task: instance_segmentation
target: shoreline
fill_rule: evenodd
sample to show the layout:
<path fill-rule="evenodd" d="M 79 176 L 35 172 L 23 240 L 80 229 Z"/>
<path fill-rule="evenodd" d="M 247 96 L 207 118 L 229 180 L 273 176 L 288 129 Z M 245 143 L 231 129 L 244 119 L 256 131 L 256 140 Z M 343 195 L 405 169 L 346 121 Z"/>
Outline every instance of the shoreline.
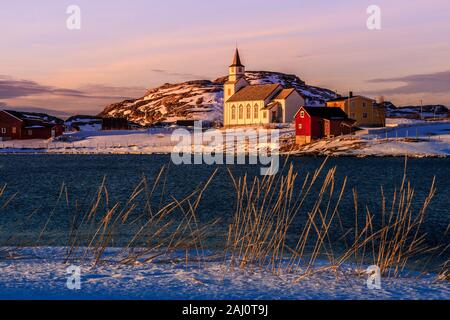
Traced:
<path fill-rule="evenodd" d="M 112 154 L 129 155 L 147 155 L 162 154 L 169 155 L 178 150 L 187 154 L 222 154 L 226 156 L 231 155 L 253 155 L 268 152 L 273 154 L 278 153 L 282 156 L 309 156 L 354 157 L 358 158 L 371 157 L 381 158 L 386 157 L 433 158 L 446 158 L 450 156 L 450 121 L 441 121 L 432 123 L 403 124 L 393 127 L 369 129 L 363 130 L 354 135 L 334 137 L 318 140 L 306 145 L 295 145 L 294 141 L 295 133 L 292 128 L 281 130 L 279 143 L 245 140 L 245 144 L 237 146 L 234 141 L 232 145 L 222 142 L 217 146 L 206 143 L 202 140 L 200 145 L 194 145 L 179 146 L 180 141 L 173 141 L 171 132 L 158 130 L 134 131 L 82 132 L 66 134 L 67 141 L 36 140 L 18 141 L 8 141 L 0 143 L 0 155 L 22 154 L 26 155 L 45 154 L 53 154 L 108 155 Z"/>
<path fill-rule="evenodd" d="M 335 158 L 404 158 L 405 156 L 409 158 L 425 158 L 446 159 L 450 157 L 450 155 L 428 154 L 366 154 L 339 154 L 316 152 L 300 152 L 296 153 L 280 153 L 279 156 L 284 158 L 289 157 L 320 157 L 324 158 L 328 157 Z M 143 152 L 59 152 L 33 151 L 30 149 L 29 151 L 17 152 L 4 152 L 0 151 L 0 156 L 8 156 L 31 155 L 35 156 L 42 155 L 69 155 L 92 156 L 107 156 L 111 155 L 132 156 L 146 156 L 163 155 L 170 156 L 171 152 L 153 152 L 149 153 Z M 253 154 L 246 153 L 243 155 L 247 157 Z M 197 154 L 193 153 L 190 155 L 193 156 Z M 228 155 L 228 153 L 224 153 L 224 155 Z M 240 155 L 235 155 L 236 157 Z"/>
<path fill-rule="evenodd" d="M 436 121 L 438 122 L 400 123 L 395 127 L 377 128 L 367 128 L 352 135 L 346 135 L 315 140 L 306 145 L 295 145 L 295 133 L 293 128 L 287 128 L 280 131 L 280 140 L 277 142 L 246 138 L 245 132 L 241 138 L 246 142 L 228 144 L 223 141 L 217 145 L 211 144 L 209 140 L 196 142 L 193 132 L 189 134 L 190 143 L 186 145 L 180 145 L 180 141 L 173 141 L 172 130 L 154 129 L 138 131 L 111 131 L 66 133 L 63 140 L 28 140 L 6 141 L 0 143 L 0 155 L 22 154 L 26 155 L 45 154 L 53 154 L 108 155 L 112 154 L 129 155 L 147 155 L 162 154 L 169 155 L 178 150 L 186 154 L 223 154 L 224 157 L 230 155 L 263 155 L 267 152 L 274 154 L 278 153 L 282 156 L 309 156 L 354 157 L 358 158 L 371 157 L 381 158 L 386 157 L 435 158 L 446 158 L 450 156 L 450 121 Z"/>

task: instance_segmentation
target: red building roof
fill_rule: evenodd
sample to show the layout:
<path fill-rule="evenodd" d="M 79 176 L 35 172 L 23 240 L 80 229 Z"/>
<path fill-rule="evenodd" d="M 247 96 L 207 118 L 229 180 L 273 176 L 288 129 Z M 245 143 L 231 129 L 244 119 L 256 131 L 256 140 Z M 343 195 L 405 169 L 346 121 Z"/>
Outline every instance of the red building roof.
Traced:
<path fill-rule="evenodd" d="M 25 112 L 9 110 L 5 110 L 3 111 L 14 117 L 20 120 L 30 123 L 36 123 L 38 122 L 44 124 L 50 125 L 61 124 L 59 125 L 65 124 L 63 120 L 53 116 L 48 115 L 43 113 Z"/>
<path fill-rule="evenodd" d="M 305 110 L 310 116 L 315 117 L 319 117 L 324 119 L 333 120 L 344 120 L 349 119 L 347 114 L 340 108 L 334 107 L 303 107 L 298 111 Z"/>

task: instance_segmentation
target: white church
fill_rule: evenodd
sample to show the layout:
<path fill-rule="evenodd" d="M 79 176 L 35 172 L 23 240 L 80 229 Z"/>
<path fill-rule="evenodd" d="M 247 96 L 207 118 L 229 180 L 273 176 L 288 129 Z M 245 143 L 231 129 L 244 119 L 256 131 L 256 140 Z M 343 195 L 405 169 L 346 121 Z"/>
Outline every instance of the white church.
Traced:
<path fill-rule="evenodd" d="M 229 68 L 229 75 L 228 80 L 224 85 L 224 126 L 228 127 L 237 126 L 264 125 L 287 123 L 291 123 L 294 119 L 295 115 L 301 106 L 305 105 L 305 101 L 301 95 L 293 88 L 284 88 L 280 84 L 250 85 L 245 76 L 245 67 L 241 62 L 238 49 L 236 49 L 233 63 Z"/>

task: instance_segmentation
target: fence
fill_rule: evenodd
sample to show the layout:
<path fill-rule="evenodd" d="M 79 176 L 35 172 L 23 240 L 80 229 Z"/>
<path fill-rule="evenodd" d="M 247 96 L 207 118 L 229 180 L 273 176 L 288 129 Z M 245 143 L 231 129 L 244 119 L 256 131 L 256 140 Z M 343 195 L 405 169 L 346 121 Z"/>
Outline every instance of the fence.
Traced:
<path fill-rule="evenodd" d="M 430 127 L 439 126 L 445 124 L 449 124 L 450 126 L 450 121 L 441 121 L 439 122 L 428 122 L 420 123 L 404 124 L 394 127 L 379 129 L 368 130 L 368 135 L 366 136 L 366 140 L 373 140 L 382 142 L 399 141 L 426 141 L 430 142 L 435 141 L 443 141 L 442 135 L 431 133 L 425 133 L 427 134 L 420 133 L 419 135 L 419 130 L 424 127 Z"/>

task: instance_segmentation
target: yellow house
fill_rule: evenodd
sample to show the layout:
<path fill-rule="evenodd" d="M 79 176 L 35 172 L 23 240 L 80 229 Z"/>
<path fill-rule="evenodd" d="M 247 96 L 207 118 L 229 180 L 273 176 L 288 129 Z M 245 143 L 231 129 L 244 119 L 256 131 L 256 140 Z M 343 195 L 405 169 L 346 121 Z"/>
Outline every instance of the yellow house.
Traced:
<path fill-rule="evenodd" d="M 342 109 L 348 115 L 350 119 L 356 120 L 356 126 L 377 127 L 384 127 L 386 124 L 386 114 L 384 108 L 383 108 L 376 104 L 375 100 L 362 96 L 354 96 L 351 91 L 348 97 L 343 97 L 327 101 L 327 107 L 338 107 Z"/>

